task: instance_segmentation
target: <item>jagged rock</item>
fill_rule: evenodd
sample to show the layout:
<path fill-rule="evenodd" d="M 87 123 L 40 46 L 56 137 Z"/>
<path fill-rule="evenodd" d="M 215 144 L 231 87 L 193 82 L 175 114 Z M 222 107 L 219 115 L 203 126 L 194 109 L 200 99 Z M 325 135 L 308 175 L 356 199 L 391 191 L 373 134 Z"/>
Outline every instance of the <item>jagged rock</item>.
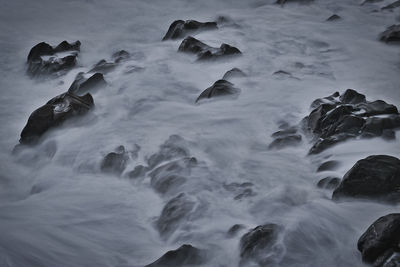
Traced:
<path fill-rule="evenodd" d="M 154 262 L 150 264 L 144 267 L 178 267 L 193 266 L 200 265 L 206 262 L 206 252 L 197 248 L 191 245 L 185 244 L 178 248 L 179 249 L 169 251 L 160 258 Z"/>
<path fill-rule="evenodd" d="M 58 73 L 62 74 L 61 71 L 66 71 L 72 68 L 76 65 L 76 58 L 80 49 L 81 42 L 77 41 L 71 44 L 65 41 L 63 41 L 55 48 L 44 42 L 39 43 L 31 49 L 28 55 L 27 61 L 28 65 L 28 73 L 32 76 L 36 76 L 49 74 Z M 68 51 L 72 52 L 70 54 L 61 58 L 57 58 L 57 53 L 64 52 Z"/>
<path fill-rule="evenodd" d="M 177 135 L 171 135 L 167 141 L 163 144 L 160 146 L 160 150 L 156 153 L 149 157 L 149 159 L 147 160 L 149 168 L 151 169 L 163 162 L 178 158 L 189 157 L 189 152 L 184 143 L 185 143 L 184 139 L 181 136 Z"/>
<path fill-rule="evenodd" d="M 319 188 L 326 189 L 336 189 L 339 185 L 341 181 L 341 179 L 336 177 L 326 177 L 322 179 L 317 183 L 317 187 Z"/>
<path fill-rule="evenodd" d="M 357 245 L 359 251 L 361 252 L 363 261 L 377 267 L 394 267 L 400 265 L 400 260 L 399 256 L 400 248 L 400 213 L 393 213 L 381 217 L 372 224 L 360 238 Z"/>
<path fill-rule="evenodd" d="M 339 15 L 335 14 L 331 16 L 327 19 L 325 20 L 328 21 L 336 21 L 341 19 L 341 17 Z"/>
<path fill-rule="evenodd" d="M 379 37 L 381 41 L 388 43 L 389 42 L 399 42 L 400 40 L 400 25 L 393 25 L 389 27 L 382 33 L 381 33 Z"/>
<path fill-rule="evenodd" d="M 223 57 L 241 54 L 240 50 L 235 47 L 231 46 L 227 44 L 221 44 L 220 48 L 216 48 L 209 46 L 202 42 L 190 36 L 183 40 L 179 47 L 178 51 L 182 52 L 191 53 L 197 54 L 199 60 L 206 60 L 217 59 Z"/>
<path fill-rule="evenodd" d="M 164 41 L 170 39 L 176 39 L 183 38 L 189 35 L 202 30 L 208 30 L 217 29 L 217 23 L 215 22 L 206 22 L 204 23 L 193 20 L 189 20 L 185 21 L 181 20 L 175 20 L 170 26 L 165 36 L 164 36 L 162 40 Z"/>
<path fill-rule="evenodd" d="M 101 164 L 101 170 L 104 172 L 109 173 L 120 174 L 125 170 L 129 157 L 128 153 L 125 149 L 124 146 L 119 146 L 116 150 L 115 152 L 111 152 L 106 155 Z"/>
<path fill-rule="evenodd" d="M 336 200 L 346 198 L 357 198 L 375 200 L 393 203 L 400 203 L 400 160 L 394 157 L 385 155 L 374 155 L 358 161 L 344 176 L 338 188 L 333 193 L 332 198 Z"/>
<path fill-rule="evenodd" d="M 245 77 L 246 75 L 243 71 L 238 68 L 234 68 L 230 70 L 225 73 L 222 79 L 223 80 L 228 80 L 234 78 L 236 78 Z"/>
<path fill-rule="evenodd" d="M 274 263 L 274 247 L 278 239 L 278 236 L 282 229 L 282 227 L 276 224 L 268 223 L 270 224 L 261 225 L 251 230 L 242 237 L 240 241 L 240 249 L 241 265 L 247 262 L 253 261 L 261 266 L 269 266 L 268 264 Z"/>
<path fill-rule="evenodd" d="M 74 82 L 73 82 L 68 90 L 69 93 L 71 93 L 79 95 L 87 93 L 87 92 L 94 91 L 106 85 L 107 84 L 102 73 L 96 73 L 89 77 L 90 78 L 85 78 L 85 76 L 83 72 L 79 72 L 75 78 Z"/>
<path fill-rule="evenodd" d="M 398 0 L 388 5 L 381 8 L 383 10 L 391 10 L 395 8 L 400 7 L 400 0 Z"/>
<path fill-rule="evenodd" d="M 338 167 L 341 164 L 337 161 L 331 160 L 332 161 L 327 161 L 323 163 L 318 167 L 317 172 L 329 171 L 334 169 Z"/>
<path fill-rule="evenodd" d="M 199 97 L 195 100 L 196 103 L 203 99 L 207 99 L 212 98 L 226 96 L 236 96 L 240 93 L 239 89 L 235 88 L 233 84 L 225 80 L 217 80 L 213 85 L 202 92 Z"/>
<path fill-rule="evenodd" d="M 35 144 L 43 134 L 52 128 L 58 126 L 68 119 L 86 114 L 95 104 L 91 95 L 87 94 L 80 96 L 68 92 L 57 96 L 48 101 L 47 103 L 33 112 L 30 116 L 26 125 L 21 133 L 20 144 Z"/>
<path fill-rule="evenodd" d="M 182 193 L 177 196 L 171 199 L 164 207 L 161 214 L 156 223 L 156 227 L 162 237 L 167 237 L 171 235 L 179 226 L 188 217 L 195 206 L 195 202 L 189 199 L 189 197 L 184 193 Z"/>

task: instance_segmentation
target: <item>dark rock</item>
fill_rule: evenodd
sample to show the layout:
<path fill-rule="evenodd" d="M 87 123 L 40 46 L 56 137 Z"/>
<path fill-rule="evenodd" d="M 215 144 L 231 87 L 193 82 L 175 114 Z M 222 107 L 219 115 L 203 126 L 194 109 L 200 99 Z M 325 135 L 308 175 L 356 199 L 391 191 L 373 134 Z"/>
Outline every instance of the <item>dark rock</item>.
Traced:
<path fill-rule="evenodd" d="M 208 30 L 217 29 L 217 23 L 215 22 L 206 22 L 204 23 L 193 20 L 189 20 L 185 21 L 181 20 L 175 20 L 170 26 L 166 34 L 163 38 L 162 40 L 164 41 L 170 39 L 174 39 L 183 38 L 189 35 L 202 30 Z"/>
<path fill-rule="evenodd" d="M 232 96 L 236 96 L 240 93 L 239 89 L 235 88 L 233 84 L 225 80 L 217 80 L 213 85 L 202 92 L 195 102 L 197 103 L 199 101 L 203 99 L 206 99 L 218 97 L 231 95 Z"/>
<path fill-rule="evenodd" d="M 334 107 L 340 103 L 339 99 L 338 99 L 340 95 L 339 92 L 335 92 L 335 93 L 327 97 L 321 98 L 314 100 L 312 104 L 311 105 L 311 109 L 315 109 L 322 105 L 323 104 L 330 104 L 330 106 Z"/>
<path fill-rule="evenodd" d="M 184 143 L 185 143 L 184 139 L 178 135 L 171 135 L 167 141 L 163 144 L 160 146 L 160 150 L 156 153 L 149 157 L 149 159 L 147 160 L 149 168 L 151 169 L 163 162 L 178 158 L 189 157 L 189 152 L 186 148 Z"/>
<path fill-rule="evenodd" d="M 222 79 L 223 80 L 228 80 L 234 78 L 236 78 L 245 77 L 246 75 L 243 71 L 237 68 L 234 68 L 230 70 L 225 73 Z"/>
<path fill-rule="evenodd" d="M 317 187 L 319 188 L 326 189 L 336 189 L 339 185 L 341 181 L 341 179 L 336 177 L 326 177 L 322 179 L 317 183 Z"/>
<path fill-rule="evenodd" d="M 248 261 L 253 261 L 257 263 L 261 266 L 269 266 L 273 260 L 273 251 L 275 246 L 278 239 L 278 236 L 282 229 L 280 225 L 270 223 L 270 224 L 261 225 L 251 230 L 242 237 L 240 241 L 240 256 L 242 259 L 241 263 Z"/>
<path fill-rule="evenodd" d="M 76 62 L 76 58 L 80 49 L 81 42 L 77 41 L 71 44 L 65 41 L 63 41 L 55 48 L 44 42 L 39 43 L 31 49 L 28 55 L 27 61 L 28 65 L 28 73 L 32 76 L 36 76 L 57 73 L 61 73 L 61 71 L 66 71 L 70 69 L 75 66 Z M 70 55 L 65 56 L 59 59 L 56 54 L 60 52 L 65 52 L 67 51 L 71 51 Z M 43 59 L 44 56 L 52 56 L 47 59 Z"/>
<path fill-rule="evenodd" d="M 362 136 L 365 137 L 372 137 L 381 136 L 386 132 L 389 130 L 400 128 L 400 116 L 398 115 L 390 115 L 390 116 L 382 118 L 383 117 L 372 117 L 367 119 L 365 124 L 362 130 Z"/>
<path fill-rule="evenodd" d="M 278 131 L 272 134 L 271 136 L 275 138 L 284 137 L 291 135 L 298 133 L 296 132 L 298 131 L 296 127 L 287 127 L 289 128 L 279 131 Z"/>
<path fill-rule="evenodd" d="M 388 5 L 381 8 L 383 10 L 391 10 L 395 8 L 400 7 L 400 0 L 398 0 Z"/>
<path fill-rule="evenodd" d="M 325 21 L 336 21 L 341 19 L 341 17 L 339 15 L 335 14 L 331 16 Z"/>
<path fill-rule="evenodd" d="M 397 107 L 391 104 L 388 104 L 384 101 L 380 100 L 376 100 L 376 101 L 366 103 L 362 103 L 356 106 L 358 108 L 364 111 L 358 115 L 363 116 L 370 116 L 386 114 L 398 114 L 398 111 Z"/>
<path fill-rule="evenodd" d="M 392 203 L 396 203 L 400 202 L 400 160 L 394 157 L 385 155 L 376 155 L 374 156 L 370 156 L 357 162 L 344 176 L 340 185 L 333 193 L 333 199 L 342 199 L 347 197 L 367 199 L 382 201 Z"/>
<path fill-rule="evenodd" d="M 169 251 L 160 258 L 154 262 L 144 267 L 177 267 L 192 266 L 199 265 L 203 264 L 206 260 L 206 255 L 205 251 L 199 249 L 187 244 L 185 244 L 178 248 L 179 249 Z"/>
<path fill-rule="evenodd" d="M 191 53 L 197 54 L 199 60 L 206 60 L 217 59 L 223 57 L 241 54 L 240 50 L 235 47 L 231 46 L 227 44 L 221 44 L 220 48 L 216 48 L 209 46 L 202 42 L 190 36 L 183 40 L 179 47 L 178 51 L 182 52 Z"/>
<path fill-rule="evenodd" d="M 268 147 L 270 149 L 280 149 L 288 146 L 292 146 L 300 144 L 302 139 L 301 135 L 295 134 L 294 135 L 290 135 L 283 137 L 279 137 L 274 140 Z"/>
<path fill-rule="evenodd" d="M 327 161 L 323 163 L 318 167 L 317 172 L 329 171 L 337 168 L 340 164 L 338 161 L 330 160 L 332 161 Z"/>
<path fill-rule="evenodd" d="M 116 52 L 112 55 L 112 59 L 113 59 L 115 63 L 118 63 L 122 61 L 126 60 L 130 58 L 130 53 L 124 50 L 121 50 Z"/>
<path fill-rule="evenodd" d="M 227 235 L 230 239 L 231 238 L 237 235 L 240 230 L 244 229 L 244 226 L 240 224 L 236 224 L 234 225 L 228 230 Z"/>
<path fill-rule="evenodd" d="M 141 177 L 145 175 L 148 170 L 148 168 L 142 165 L 139 165 L 135 167 L 132 171 L 128 173 L 128 177 L 131 178 L 135 179 Z"/>
<path fill-rule="evenodd" d="M 30 116 L 26 125 L 21 133 L 20 144 L 35 144 L 43 134 L 52 128 L 60 125 L 66 120 L 86 114 L 94 105 L 93 99 L 91 95 L 87 94 L 83 96 L 80 96 L 67 92 L 53 98 L 44 105 L 33 112 Z"/>
<path fill-rule="evenodd" d="M 112 63 L 105 61 L 107 60 L 102 59 L 92 67 L 92 69 L 88 72 L 98 72 L 104 74 L 105 74 L 113 70 L 114 70 L 117 65 L 116 63 Z"/>
<path fill-rule="evenodd" d="M 393 25 L 389 27 L 384 31 L 384 32 L 380 34 L 379 39 L 384 42 L 388 43 L 389 42 L 399 42 L 400 40 L 400 25 Z"/>
<path fill-rule="evenodd" d="M 399 266 L 400 262 L 398 255 L 393 255 L 400 252 L 400 213 L 394 213 L 381 217 L 372 224 L 360 238 L 357 245 L 359 250 L 362 254 L 362 258 L 364 262 L 371 264 L 374 266 L 380 267 Z M 389 263 L 385 262 L 389 259 Z"/>
<path fill-rule="evenodd" d="M 344 94 L 339 97 L 339 99 L 342 103 L 347 104 L 355 104 L 364 103 L 366 102 L 366 98 L 365 95 L 361 94 L 356 91 L 352 89 L 347 89 Z"/>
<path fill-rule="evenodd" d="M 173 233 L 179 226 L 183 221 L 189 219 L 187 218 L 195 206 L 195 202 L 191 201 L 183 192 L 177 196 L 173 198 L 167 203 L 163 209 L 161 214 L 156 223 L 156 227 L 162 237 L 167 237 Z"/>
<path fill-rule="evenodd" d="M 115 152 L 108 153 L 103 160 L 101 164 L 101 170 L 104 172 L 109 173 L 120 174 L 125 170 L 129 157 L 128 153 L 125 149 L 124 146 L 119 146 L 116 150 Z"/>
<path fill-rule="evenodd" d="M 69 93 L 77 94 L 79 95 L 84 94 L 91 91 L 94 91 L 106 85 L 107 84 L 102 73 L 96 73 L 89 77 L 90 78 L 85 78 L 84 74 L 85 73 L 81 72 L 79 73 L 78 73 L 74 81 L 68 90 Z"/>
<path fill-rule="evenodd" d="M 356 135 L 352 134 L 345 133 L 341 133 L 336 135 L 327 137 L 328 138 L 320 138 L 312 147 L 309 151 L 309 154 L 317 154 L 339 143 L 356 137 Z"/>

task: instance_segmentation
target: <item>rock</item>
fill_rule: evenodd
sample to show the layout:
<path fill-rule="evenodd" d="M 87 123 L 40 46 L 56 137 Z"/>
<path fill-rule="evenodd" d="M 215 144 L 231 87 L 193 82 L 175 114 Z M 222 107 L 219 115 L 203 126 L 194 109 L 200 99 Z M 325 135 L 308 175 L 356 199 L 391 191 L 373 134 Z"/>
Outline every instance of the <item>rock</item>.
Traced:
<path fill-rule="evenodd" d="M 227 232 L 227 237 L 231 238 L 237 235 L 240 230 L 244 229 L 244 225 L 240 224 L 236 224 L 232 226 Z"/>
<path fill-rule="evenodd" d="M 91 91 L 94 91 L 103 87 L 107 84 L 102 73 L 96 73 L 89 77 L 90 78 L 85 78 L 85 76 L 83 72 L 79 72 L 81 73 L 78 73 L 74 81 L 68 90 L 69 93 L 77 94 L 79 95 L 84 94 Z"/>
<path fill-rule="evenodd" d="M 283 5 L 287 3 L 292 3 L 307 4 L 314 2 L 314 0 L 277 0 L 276 3 L 277 4 Z"/>
<path fill-rule="evenodd" d="M 393 25 L 389 27 L 384 31 L 384 32 L 380 34 L 379 39 L 382 41 L 387 43 L 392 42 L 399 42 L 400 40 L 400 25 Z"/>
<path fill-rule="evenodd" d="M 298 130 L 297 129 L 296 127 L 292 127 L 286 126 L 284 130 L 278 131 L 272 134 L 271 136 L 275 138 L 283 137 L 287 137 L 285 136 L 296 134 Z"/>
<path fill-rule="evenodd" d="M 253 184 L 249 182 L 239 183 L 233 182 L 235 183 L 225 184 L 223 185 L 226 190 L 235 194 L 234 200 L 240 200 L 247 197 L 251 197 L 256 195 L 252 189 Z"/>
<path fill-rule="evenodd" d="M 328 21 L 334 21 L 341 20 L 341 17 L 339 15 L 335 14 L 331 16 L 327 19 L 325 20 Z"/>
<path fill-rule="evenodd" d="M 148 168 L 142 165 L 139 165 L 135 167 L 132 171 L 128 173 L 128 177 L 134 179 L 144 176 L 148 170 Z"/>
<path fill-rule="evenodd" d="M 382 2 L 384 0 L 365 0 L 361 5 L 369 4 L 374 3 Z"/>
<path fill-rule="evenodd" d="M 365 95 L 361 94 L 356 91 L 352 89 L 347 89 L 344 94 L 342 94 L 339 98 L 340 101 L 345 104 L 355 104 L 364 103 L 366 102 L 366 98 Z"/>
<path fill-rule="evenodd" d="M 21 132 L 20 144 L 34 144 L 38 141 L 40 137 L 50 129 L 60 125 L 66 120 L 86 114 L 94 105 L 93 99 L 91 95 L 87 94 L 80 96 L 68 92 L 57 96 L 48 101 L 47 103 L 33 112 L 30 116 L 26 125 Z"/>
<path fill-rule="evenodd" d="M 121 50 L 116 52 L 112 55 L 112 59 L 113 59 L 115 63 L 118 63 L 126 60 L 130 58 L 130 53 L 124 50 Z"/>
<path fill-rule="evenodd" d="M 399 266 L 400 262 L 399 256 L 395 254 L 400 252 L 400 213 L 394 213 L 381 217 L 372 224 L 360 238 L 357 245 L 360 252 L 361 252 L 363 261 L 378 267 Z M 385 263 L 388 259 L 391 263 Z M 394 257 L 390 259 L 393 255 Z"/>
<path fill-rule="evenodd" d="M 384 101 L 380 100 L 376 100 L 376 101 L 365 103 L 357 104 L 359 105 L 355 106 L 363 111 L 358 115 L 363 116 L 370 116 L 386 114 L 398 114 L 398 110 L 397 107 L 391 104 L 388 104 Z"/>
<path fill-rule="evenodd" d="M 189 35 L 202 30 L 208 30 L 217 29 L 217 23 L 215 22 L 206 22 L 204 23 L 193 20 L 189 20 L 185 21 L 181 20 L 175 20 L 170 26 L 166 34 L 163 38 L 163 41 L 171 39 L 176 39 L 183 38 Z"/>
<path fill-rule="evenodd" d="M 163 162 L 178 158 L 189 157 L 189 153 L 188 149 L 186 149 L 184 140 L 181 136 L 177 135 L 171 135 L 167 141 L 163 144 L 160 146 L 160 150 L 156 153 L 149 157 L 149 159 L 147 160 L 149 168 L 151 169 Z"/>
<path fill-rule="evenodd" d="M 336 92 L 331 95 L 327 97 L 321 98 L 314 100 L 310 107 L 312 108 L 310 109 L 315 109 L 322 105 L 323 104 L 329 104 L 329 106 L 334 107 L 340 103 L 339 96 L 340 96 L 339 92 Z"/>
<path fill-rule="evenodd" d="M 326 177 L 322 179 L 317 183 L 317 187 L 319 188 L 326 189 L 336 189 L 339 185 L 341 181 L 341 179 L 336 177 Z"/>
<path fill-rule="evenodd" d="M 177 196 L 171 199 L 164 207 L 161 214 L 156 223 L 156 227 L 162 237 L 167 237 L 171 235 L 179 226 L 183 221 L 189 219 L 187 218 L 195 207 L 195 203 L 186 196 L 185 193 L 182 193 Z"/>
<path fill-rule="evenodd" d="M 191 53 L 197 54 L 199 60 L 208 60 L 217 59 L 223 57 L 237 55 L 241 54 L 240 50 L 235 47 L 231 46 L 227 44 L 221 44 L 220 48 L 216 48 L 209 46 L 202 42 L 190 36 L 183 40 L 179 47 L 178 51 L 182 52 Z"/>
<path fill-rule="evenodd" d="M 301 135 L 297 134 L 293 134 L 295 135 L 290 135 L 283 137 L 279 137 L 274 140 L 268 147 L 268 149 L 281 149 L 288 146 L 294 146 L 300 144 L 302 139 Z"/>
<path fill-rule="evenodd" d="M 278 236 L 282 229 L 282 227 L 276 224 L 268 223 L 270 224 L 261 225 L 251 230 L 242 237 L 240 241 L 240 250 L 241 264 L 252 261 L 257 263 L 261 266 L 270 266 L 268 265 L 274 262 L 273 255 L 274 257 L 274 248 L 278 240 Z"/>
<path fill-rule="evenodd" d="M 63 41 L 55 48 L 44 42 L 39 43 L 31 49 L 28 55 L 27 61 L 28 65 L 28 74 L 32 76 L 37 76 L 56 73 L 61 74 L 66 71 L 72 68 L 76 65 L 76 58 L 80 49 L 81 42 L 77 41 L 71 44 L 65 41 Z M 56 53 L 64 52 L 68 51 L 72 52 L 70 54 L 59 58 Z"/>
<path fill-rule="evenodd" d="M 387 135 L 388 131 L 392 136 L 394 134 L 390 133 L 394 130 L 392 129 L 396 129 L 400 128 L 400 116 L 398 115 L 389 115 L 391 116 L 383 117 L 372 117 L 367 119 L 365 124 L 362 130 L 362 136 L 365 137 L 370 137 L 383 136 L 385 132 Z"/>
<path fill-rule="evenodd" d="M 327 161 L 323 163 L 318 167 L 317 172 L 329 171 L 337 168 L 340 164 L 338 161 L 330 160 L 332 161 Z"/>
<path fill-rule="evenodd" d="M 240 93 L 239 89 L 235 88 L 233 84 L 225 80 L 217 80 L 213 85 L 202 92 L 199 97 L 195 100 L 196 103 L 203 99 L 216 98 L 216 97 L 229 96 L 236 96 Z"/>
<path fill-rule="evenodd" d="M 129 158 L 128 152 L 125 150 L 124 146 L 119 146 L 116 150 L 115 152 L 108 153 L 103 160 L 101 164 L 101 169 L 103 172 L 116 174 L 119 175 L 124 171 L 128 162 Z"/>
<path fill-rule="evenodd" d="M 116 63 L 112 63 L 105 61 L 107 60 L 102 59 L 92 67 L 92 69 L 88 72 L 98 72 L 104 74 L 105 74 L 113 70 L 114 70 L 117 65 Z"/>
<path fill-rule="evenodd" d="M 346 198 L 357 198 L 381 201 L 392 203 L 400 203 L 400 160 L 394 157 L 385 155 L 374 155 L 358 161 L 344 176 L 338 188 L 333 193 L 332 198 L 336 200 Z"/>
<path fill-rule="evenodd" d="M 230 70 L 225 73 L 222 79 L 223 80 L 227 80 L 227 81 L 233 78 L 236 78 L 245 77 L 246 75 L 243 71 L 238 68 L 234 68 Z"/>
<path fill-rule="evenodd" d="M 391 10 L 395 8 L 400 7 L 400 0 L 398 0 L 388 5 L 381 8 L 381 10 Z"/>
<path fill-rule="evenodd" d="M 178 248 L 179 249 L 169 251 L 160 258 L 154 262 L 150 264 L 144 267 L 176 267 L 193 266 L 200 265 L 206 262 L 206 255 L 205 251 L 199 249 L 187 244 L 185 244 Z"/>

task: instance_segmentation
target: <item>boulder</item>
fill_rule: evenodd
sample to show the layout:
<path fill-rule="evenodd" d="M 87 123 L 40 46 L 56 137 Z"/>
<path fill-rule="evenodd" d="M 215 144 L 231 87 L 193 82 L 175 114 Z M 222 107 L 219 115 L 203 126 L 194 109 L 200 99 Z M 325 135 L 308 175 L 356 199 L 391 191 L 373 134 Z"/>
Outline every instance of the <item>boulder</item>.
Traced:
<path fill-rule="evenodd" d="M 361 252 L 363 261 L 377 267 L 394 267 L 400 265 L 400 258 L 398 254 L 400 251 L 400 213 L 394 213 L 381 217 L 372 224 L 360 238 L 357 245 L 360 252 Z"/>
<path fill-rule="evenodd" d="M 400 40 L 400 25 L 393 25 L 389 27 L 384 31 L 384 32 L 380 34 L 379 39 L 382 41 L 387 43 L 392 42 L 399 42 Z"/>
<path fill-rule="evenodd" d="M 134 179 L 141 177 L 144 177 L 148 169 L 147 167 L 142 165 L 139 165 L 135 167 L 134 170 L 133 170 L 128 173 L 128 177 Z"/>
<path fill-rule="evenodd" d="M 238 233 L 240 231 L 243 229 L 244 229 L 244 225 L 240 224 L 236 224 L 229 228 L 229 230 L 227 232 L 227 237 L 231 238 L 235 237 Z"/>
<path fill-rule="evenodd" d="M 119 175 L 125 170 L 127 164 L 129 159 L 129 155 L 127 151 L 125 150 L 124 146 L 121 145 L 113 152 L 108 153 L 104 158 L 101 164 L 101 170 L 106 173 L 111 173 Z"/>
<path fill-rule="evenodd" d="M 200 265 L 206 262 L 206 252 L 193 246 L 188 244 L 185 244 L 178 248 L 179 249 L 169 251 L 153 263 L 147 265 L 144 267 L 178 267 L 193 266 Z"/>
<path fill-rule="evenodd" d="M 207 60 L 218 59 L 222 57 L 237 55 L 241 54 L 241 51 L 235 47 L 231 46 L 227 44 L 223 44 L 218 48 L 211 47 L 200 41 L 190 36 L 183 40 L 179 47 L 178 51 L 182 52 L 191 53 L 197 54 L 199 60 Z"/>
<path fill-rule="evenodd" d="M 394 157 L 385 155 L 374 155 L 358 161 L 344 176 L 340 184 L 333 193 L 332 198 L 336 200 L 347 198 L 359 198 L 394 203 L 400 203 L 400 160 Z"/>
<path fill-rule="evenodd" d="M 86 78 L 83 72 L 79 72 L 75 78 L 74 82 L 73 82 L 68 90 L 69 93 L 80 95 L 83 94 L 90 92 L 93 92 L 103 87 L 107 84 L 104 78 L 103 74 L 99 73 L 94 74 L 88 78 Z"/>
<path fill-rule="evenodd" d="M 163 38 L 163 41 L 171 39 L 176 39 L 183 38 L 191 34 L 193 34 L 199 31 L 217 29 L 217 23 L 215 22 L 200 22 L 193 20 L 185 20 L 187 21 L 179 20 L 175 20 L 170 26 L 166 34 Z"/>
<path fill-rule="evenodd" d="M 66 41 L 64 41 L 54 48 L 48 44 L 44 42 L 42 42 L 34 46 L 30 51 L 27 59 L 28 67 L 27 71 L 29 75 L 33 76 L 38 76 L 50 74 L 62 74 L 76 65 L 76 59 L 80 50 L 81 43 L 77 41 L 71 44 Z M 58 57 L 57 53 L 60 53 L 63 52 L 63 54 L 62 56 Z M 66 56 L 64 52 L 71 52 Z"/>
<path fill-rule="evenodd" d="M 236 96 L 240 93 L 239 89 L 235 88 L 233 84 L 225 80 L 217 80 L 213 85 L 202 92 L 196 100 L 196 103 L 200 101 L 200 100 L 219 97 L 226 96 Z"/>
<path fill-rule="evenodd" d="M 238 68 L 233 68 L 225 73 L 222 79 L 227 81 L 233 78 L 238 78 L 245 77 L 246 75 L 243 71 Z"/>
<path fill-rule="evenodd" d="M 341 179 L 336 177 L 326 177 L 322 179 L 317 183 L 317 187 L 323 189 L 334 189 L 338 187 L 341 181 Z"/>

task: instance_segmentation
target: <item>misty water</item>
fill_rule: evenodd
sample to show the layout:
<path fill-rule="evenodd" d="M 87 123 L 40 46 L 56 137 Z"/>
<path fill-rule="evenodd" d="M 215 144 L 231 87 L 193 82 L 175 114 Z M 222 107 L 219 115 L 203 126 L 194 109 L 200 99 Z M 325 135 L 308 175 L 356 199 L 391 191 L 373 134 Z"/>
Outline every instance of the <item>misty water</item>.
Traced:
<path fill-rule="evenodd" d="M 400 107 L 399 46 L 378 42 L 378 34 L 399 20 L 399 11 L 372 12 L 385 3 L 360 6 L 360 1 L 344 0 L 318 0 L 309 5 L 290 4 L 283 7 L 266 0 L 154 0 L 150 1 L 126 0 L 0 0 L 0 105 L 0 266 L 9 267 L 143 266 L 156 260 L 167 251 L 189 244 L 209 251 L 206 266 L 239 266 L 239 238 L 250 229 L 268 222 L 283 225 L 275 266 L 364 266 L 357 248 L 357 240 L 370 224 L 379 217 L 398 210 L 399 206 L 357 200 L 337 202 L 331 200 L 332 191 L 317 188 L 316 183 L 326 175 L 342 177 L 359 159 L 376 154 L 400 156 L 400 142 L 378 138 L 345 142 L 314 156 L 306 155 L 312 144 L 305 138 L 299 146 L 275 150 L 268 149 L 272 133 L 278 130 L 281 123 L 298 124 L 310 111 L 310 105 L 314 99 L 352 88 L 366 95 L 368 100 L 381 99 Z M 16 155 L 11 153 L 30 114 L 53 97 L 66 91 L 79 71 L 87 71 L 102 58 L 109 60 L 113 53 L 123 48 L 133 56 L 105 76 L 108 86 L 93 93 L 95 109 L 82 119 L 68 122 L 48 132 L 41 143 Z M 148 175 L 131 180 L 127 174 L 159 150 L 171 135 L 196 160 L 199 166 L 185 177 L 186 182 L 163 194 L 153 189 Z M 215 30 L 196 33 L 196 38 L 212 46 L 228 43 L 240 49 L 244 55 L 230 59 L 197 63 L 195 56 L 176 52 L 181 40 L 161 42 L 170 24 L 176 19 L 193 19 L 201 21 L 215 21 L 219 15 L 232 19 Z M 26 73 L 26 58 L 32 46 L 43 41 L 55 45 L 64 40 L 71 41 L 80 40 L 82 44 L 77 67 L 62 76 L 32 80 Z M 236 99 L 217 99 L 195 104 L 198 95 L 234 67 L 242 69 L 248 76 L 232 80 L 241 93 Z M 160 235 L 156 223 L 166 203 L 183 191 L 192 204 L 191 210 L 168 235 Z M 128 165 L 121 176 L 101 172 L 100 165 L 104 156 L 121 145 L 131 152 Z M 319 164 L 327 159 L 340 161 L 338 169 L 328 173 L 316 173 Z M 228 236 L 227 231 L 237 223 L 245 226 L 235 237 Z M 335 12 L 344 19 L 333 22 L 324 21 Z M 289 71 L 293 77 L 273 75 L 278 70 Z"/>

